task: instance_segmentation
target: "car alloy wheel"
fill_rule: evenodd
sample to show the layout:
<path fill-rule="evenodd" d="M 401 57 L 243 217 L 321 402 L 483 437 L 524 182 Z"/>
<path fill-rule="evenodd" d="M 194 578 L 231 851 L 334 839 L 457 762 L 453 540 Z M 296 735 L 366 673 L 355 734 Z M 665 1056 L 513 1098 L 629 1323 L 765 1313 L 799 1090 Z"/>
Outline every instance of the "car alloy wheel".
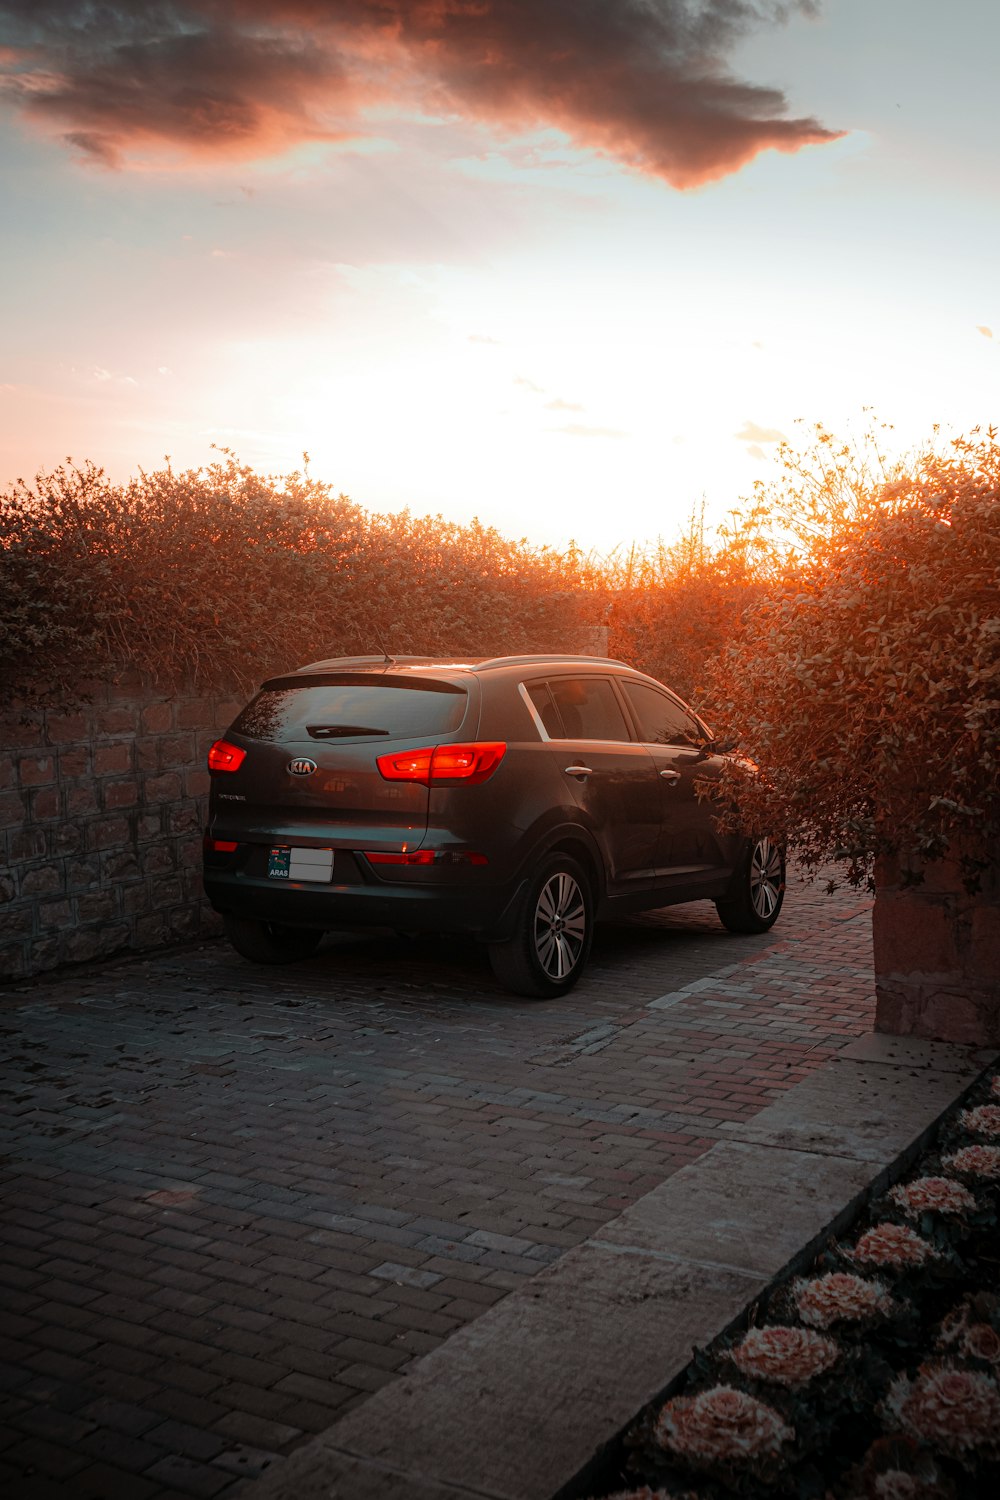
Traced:
<path fill-rule="evenodd" d="M 750 859 L 750 900 L 754 911 L 761 921 L 769 923 L 777 912 L 784 886 L 784 872 L 782 855 L 779 847 L 766 837 L 757 841 L 752 848 Z"/>
<path fill-rule="evenodd" d="M 584 895 L 574 876 L 565 870 L 559 870 L 548 879 L 539 893 L 534 913 L 534 944 L 539 966 L 550 980 L 560 984 L 569 977 L 581 960 L 587 937 L 587 915 Z"/>

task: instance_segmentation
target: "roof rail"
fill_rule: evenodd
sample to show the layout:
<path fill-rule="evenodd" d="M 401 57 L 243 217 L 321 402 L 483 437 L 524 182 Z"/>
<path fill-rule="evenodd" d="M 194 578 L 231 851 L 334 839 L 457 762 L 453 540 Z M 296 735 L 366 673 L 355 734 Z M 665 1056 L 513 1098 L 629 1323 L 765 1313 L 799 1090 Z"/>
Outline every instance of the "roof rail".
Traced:
<path fill-rule="evenodd" d="M 512 665 L 528 665 L 548 663 L 569 664 L 614 665 L 626 666 L 627 664 L 618 659 L 584 655 L 576 655 L 552 653 L 542 653 L 527 655 L 513 655 L 479 661 L 476 665 L 480 669 L 497 668 Z"/>

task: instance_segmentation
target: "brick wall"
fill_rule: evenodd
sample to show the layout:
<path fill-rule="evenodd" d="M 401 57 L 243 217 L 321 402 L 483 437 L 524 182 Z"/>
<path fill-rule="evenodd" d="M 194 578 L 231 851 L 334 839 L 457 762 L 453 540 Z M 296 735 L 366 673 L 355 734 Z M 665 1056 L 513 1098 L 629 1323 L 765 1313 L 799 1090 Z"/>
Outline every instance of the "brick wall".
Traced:
<path fill-rule="evenodd" d="M 200 882 L 201 836 L 205 821 L 206 750 L 242 706 L 234 698 L 200 696 L 189 691 L 157 691 L 135 678 L 113 686 L 93 685 L 90 702 L 64 711 L 50 708 L 6 713 L 0 718 L 0 979 L 9 979 L 128 949 L 144 950 L 215 929 L 216 919 L 203 900 Z"/>
<path fill-rule="evenodd" d="M 921 866 L 922 883 L 914 886 L 904 879 L 904 873 L 892 860 L 881 861 L 873 913 L 874 960 L 876 976 L 876 1030 L 899 1035 L 914 1035 L 967 1045 L 1000 1046 L 1000 873 L 995 866 L 984 873 L 979 891 L 973 896 L 965 890 L 958 861 L 951 857 Z"/>

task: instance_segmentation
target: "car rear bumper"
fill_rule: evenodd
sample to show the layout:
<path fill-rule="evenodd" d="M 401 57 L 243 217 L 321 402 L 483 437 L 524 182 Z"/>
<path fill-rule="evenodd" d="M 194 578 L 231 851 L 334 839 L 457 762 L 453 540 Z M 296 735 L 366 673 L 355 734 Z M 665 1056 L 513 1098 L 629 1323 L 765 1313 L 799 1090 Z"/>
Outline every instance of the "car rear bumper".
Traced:
<path fill-rule="evenodd" d="M 206 894 L 216 912 L 285 925 L 327 929 L 349 929 L 357 927 L 386 927 L 404 930 L 462 933 L 490 940 L 503 940 L 511 935 L 518 899 L 526 882 L 517 882 L 510 886 L 477 888 L 466 885 L 389 884 L 359 885 L 282 882 L 206 868 L 203 876 Z"/>

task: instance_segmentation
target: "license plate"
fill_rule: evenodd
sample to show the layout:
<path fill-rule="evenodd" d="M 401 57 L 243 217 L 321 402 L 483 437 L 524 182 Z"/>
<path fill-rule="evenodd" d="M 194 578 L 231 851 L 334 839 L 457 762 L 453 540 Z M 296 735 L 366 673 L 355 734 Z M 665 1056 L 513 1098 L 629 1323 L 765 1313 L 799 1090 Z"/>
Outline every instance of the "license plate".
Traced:
<path fill-rule="evenodd" d="M 330 848 L 314 848 L 277 846 L 270 849 L 268 860 L 268 877 L 274 879 L 311 883 L 330 883 L 333 877 L 334 851 Z"/>

